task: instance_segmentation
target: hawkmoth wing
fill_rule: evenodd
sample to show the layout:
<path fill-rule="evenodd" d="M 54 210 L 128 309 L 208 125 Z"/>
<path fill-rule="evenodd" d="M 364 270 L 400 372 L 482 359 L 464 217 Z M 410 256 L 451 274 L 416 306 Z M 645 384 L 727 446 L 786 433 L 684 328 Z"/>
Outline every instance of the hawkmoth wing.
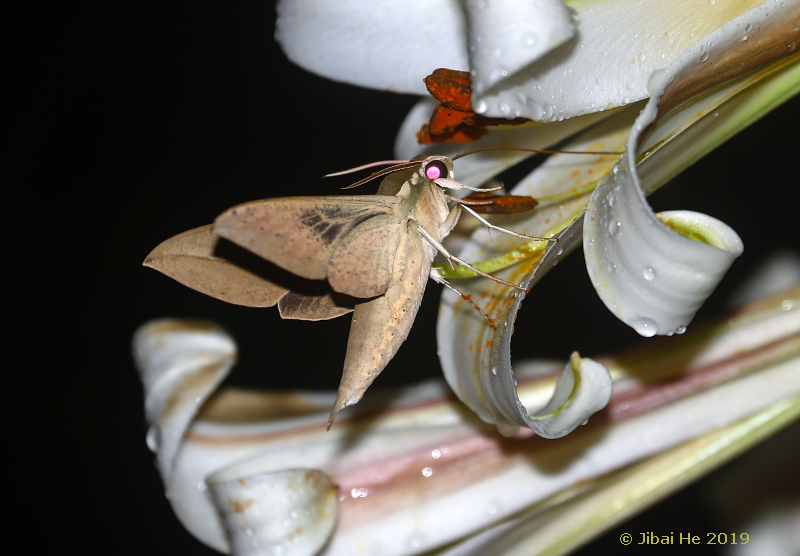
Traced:
<path fill-rule="evenodd" d="M 360 298 L 369 298 L 384 294 L 392 283 L 396 253 L 402 236 L 406 231 L 406 223 L 393 215 L 384 215 L 375 217 L 360 224 L 344 237 L 330 258 L 327 268 L 327 278 L 332 288 L 336 291 Z"/>
<path fill-rule="evenodd" d="M 254 272 L 214 254 L 219 247 L 220 237 L 213 233 L 211 224 L 184 232 L 161 243 L 145 258 L 144 265 L 154 269 L 199 292 L 230 303 L 253 307 L 273 307 L 289 290 L 266 277 L 262 273 Z"/>
<path fill-rule="evenodd" d="M 316 321 L 332 319 L 352 312 L 358 301 L 351 297 L 337 292 L 330 291 L 329 288 L 318 295 L 300 293 L 291 290 L 283 296 L 277 304 L 282 319 Z"/>
<path fill-rule="evenodd" d="M 424 241 L 413 221 L 407 221 L 402 223 L 406 229 L 400 235 L 395 257 L 391 284 L 385 294 L 370 301 L 357 305 L 354 310 L 348 342 L 343 374 L 329 422 L 329 427 L 338 411 L 359 401 L 368 387 L 394 356 L 408 335 L 420 306 L 435 254 L 434 248 Z"/>
<path fill-rule="evenodd" d="M 154 269 L 197 291 L 226 302 L 251 307 L 271 307 L 277 305 L 283 319 L 316 320 L 330 319 L 352 312 L 357 300 L 349 296 L 333 291 L 327 283 L 300 278 L 222 239 L 212 231 L 212 224 L 181 233 L 159 244 L 145 259 L 144 265 Z"/>
<path fill-rule="evenodd" d="M 326 279 L 328 261 L 341 240 L 357 226 L 363 222 L 377 216 L 391 214 L 392 208 L 401 200 L 390 196 L 325 196 L 321 197 L 291 197 L 261 200 L 237 206 L 225 211 L 216 219 L 213 232 L 293 273 L 308 279 Z"/>

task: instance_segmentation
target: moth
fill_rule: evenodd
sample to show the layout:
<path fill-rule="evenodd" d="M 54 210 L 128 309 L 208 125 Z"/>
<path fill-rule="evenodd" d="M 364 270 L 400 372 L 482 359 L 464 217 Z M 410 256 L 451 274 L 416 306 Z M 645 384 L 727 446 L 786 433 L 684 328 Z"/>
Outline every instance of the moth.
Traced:
<path fill-rule="evenodd" d="M 519 290 L 523 288 L 487 274 L 448 252 L 442 243 L 457 224 L 463 209 L 489 228 L 528 240 L 543 240 L 501 228 L 483 219 L 478 212 L 515 212 L 485 195 L 492 190 L 472 188 L 454 180 L 453 159 L 443 156 L 421 156 L 409 161 L 402 161 L 350 186 L 354 187 L 376 177 L 384 176 L 376 195 L 350 195 L 272 198 L 239 205 L 220 214 L 213 225 L 186 232 L 159 245 L 147 258 L 144 263 L 200 291 L 226 301 L 253 306 L 277 306 L 284 319 L 323 320 L 353 312 L 342 378 L 327 428 L 341 409 L 356 403 L 406 340 L 418 310 L 429 278 L 454 290 L 491 322 L 484 312 L 431 267 L 437 252 L 451 261 L 468 267 L 481 276 Z M 252 273 L 217 255 L 222 237 L 301 279 L 305 286 L 296 286 L 279 277 Z M 480 193 L 463 201 L 451 196 L 448 191 L 469 189 Z M 532 208 L 534 202 L 509 204 Z M 366 165 L 337 175 L 374 166 Z"/>

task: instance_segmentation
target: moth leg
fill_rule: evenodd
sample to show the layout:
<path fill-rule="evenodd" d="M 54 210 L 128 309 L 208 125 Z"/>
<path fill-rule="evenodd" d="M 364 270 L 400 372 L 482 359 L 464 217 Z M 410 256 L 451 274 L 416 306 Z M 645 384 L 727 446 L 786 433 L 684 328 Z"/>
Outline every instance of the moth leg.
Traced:
<path fill-rule="evenodd" d="M 485 226 L 491 230 L 493 229 L 503 233 L 525 239 L 541 241 L 558 241 L 557 238 L 547 238 L 532 236 L 515 232 L 492 224 L 486 220 L 473 210 L 465 205 L 461 205 L 463 209 L 470 213 L 474 217 Z"/>
<path fill-rule="evenodd" d="M 445 286 L 453 291 L 460 296 L 463 300 L 467 302 L 488 322 L 490 326 L 494 326 L 494 319 L 490 318 L 477 304 L 472 301 L 471 296 L 463 293 L 456 288 L 449 282 L 442 277 L 436 269 L 431 269 L 430 278 L 436 282 Z"/>
<path fill-rule="evenodd" d="M 528 289 L 511 283 L 498 278 L 484 272 L 470 264 L 449 253 L 443 245 L 429 234 L 423 227 L 419 226 L 417 228 L 421 235 L 427 239 L 430 244 L 451 261 L 455 262 L 470 269 L 477 274 L 481 276 L 492 280 L 498 283 L 523 291 L 529 291 Z"/>
<path fill-rule="evenodd" d="M 448 215 L 439 228 L 441 237 L 445 237 L 449 235 L 455 227 L 460 217 L 461 213 L 461 206 L 457 203 L 450 211 Z"/>

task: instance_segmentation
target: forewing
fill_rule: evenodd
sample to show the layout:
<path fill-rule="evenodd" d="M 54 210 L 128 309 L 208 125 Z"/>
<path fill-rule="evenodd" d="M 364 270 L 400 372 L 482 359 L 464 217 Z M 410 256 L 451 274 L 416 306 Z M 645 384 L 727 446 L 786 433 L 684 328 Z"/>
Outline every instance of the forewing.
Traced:
<path fill-rule="evenodd" d="M 385 215 L 370 219 L 356 227 L 343 239 L 330 258 L 327 268 L 328 281 L 334 290 L 354 297 L 367 298 L 384 294 L 391 284 L 397 249 L 402 235 L 407 229 L 406 222 L 392 215 Z"/>
<path fill-rule="evenodd" d="M 274 282 L 266 266 L 263 261 L 258 261 L 248 269 L 228 259 L 217 256 L 220 238 L 211 231 L 212 226 L 208 225 L 179 234 L 161 243 L 145 258 L 144 265 L 157 270 L 183 284 L 202 293 L 230 303 L 252 307 L 272 307 L 290 290 Z M 251 254 L 243 253 L 248 256 L 255 259 Z"/>
<path fill-rule="evenodd" d="M 263 200 L 237 206 L 221 214 L 215 221 L 214 232 L 291 272 L 308 279 L 322 279 L 326 277 L 326 268 L 331 255 L 342 239 L 358 225 L 374 217 L 389 214 L 400 199 L 389 196 L 326 196 L 322 197 L 289 197 Z"/>

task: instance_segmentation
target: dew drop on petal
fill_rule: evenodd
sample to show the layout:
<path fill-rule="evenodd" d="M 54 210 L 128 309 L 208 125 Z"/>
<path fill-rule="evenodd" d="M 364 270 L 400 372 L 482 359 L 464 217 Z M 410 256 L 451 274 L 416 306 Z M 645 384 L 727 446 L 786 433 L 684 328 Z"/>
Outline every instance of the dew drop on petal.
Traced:
<path fill-rule="evenodd" d="M 422 475 L 426 477 L 428 477 L 432 476 L 433 472 L 433 471 L 430 467 L 426 467 L 422 469 Z"/>
<path fill-rule="evenodd" d="M 678 326 L 675 331 L 677 334 L 681 334 L 685 333 L 686 329 L 686 326 L 682 325 L 680 326 Z"/>
<path fill-rule="evenodd" d="M 609 235 L 613 237 L 616 236 L 619 231 L 619 226 L 620 228 L 621 223 L 617 221 L 609 223 L 608 228 Z"/>
<path fill-rule="evenodd" d="M 750 23 L 748 23 L 745 28 L 745 33 L 748 33 L 752 31 L 753 27 L 754 26 Z"/>
<path fill-rule="evenodd" d="M 631 321 L 631 325 L 637 333 L 644 337 L 653 337 L 657 332 L 657 323 L 652 319 L 645 317 L 639 317 Z"/>
<path fill-rule="evenodd" d="M 794 52 L 796 48 L 796 43 L 793 41 L 787 45 L 789 52 Z"/>
<path fill-rule="evenodd" d="M 706 62 L 709 58 L 709 53 L 707 52 L 703 52 L 699 58 L 700 62 Z"/>
<path fill-rule="evenodd" d="M 160 431 L 155 427 L 150 427 L 146 435 L 146 442 L 147 446 L 150 450 L 154 452 L 158 450 L 160 445 Z"/>
<path fill-rule="evenodd" d="M 651 267 L 645 267 L 642 272 L 643 278 L 648 281 L 652 281 L 655 279 L 656 275 L 655 270 Z"/>

